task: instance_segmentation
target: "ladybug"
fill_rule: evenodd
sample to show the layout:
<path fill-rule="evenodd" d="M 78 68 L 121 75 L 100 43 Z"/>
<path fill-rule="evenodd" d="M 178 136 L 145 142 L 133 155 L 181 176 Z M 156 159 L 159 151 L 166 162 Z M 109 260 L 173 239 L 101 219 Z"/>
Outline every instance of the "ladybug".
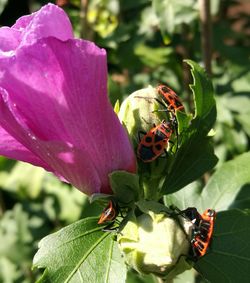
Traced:
<path fill-rule="evenodd" d="M 151 162 L 161 155 L 162 155 L 166 148 L 169 142 L 171 142 L 170 139 L 175 129 L 174 124 L 173 122 L 166 122 L 164 119 L 160 124 L 156 126 L 156 125 L 146 133 L 140 132 L 139 133 L 143 133 L 144 135 L 140 141 L 140 136 L 139 138 L 140 142 L 137 149 L 137 155 L 139 159 L 146 163 Z"/>
<path fill-rule="evenodd" d="M 98 221 L 98 224 L 103 224 L 107 222 L 114 222 L 119 213 L 118 205 L 112 200 L 110 200 L 107 206 L 106 206 L 102 212 Z"/>
<path fill-rule="evenodd" d="M 167 86 L 162 84 L 162 85 L 157 86 L 156 89 L 158 93 L 161 97 L 167 106 L 168 111 L 169 111 L 175 115 L 176 113 L 176 111 L 185 111 L 184 107 L 180 99 L 177 95 L 172 89 Z"/>

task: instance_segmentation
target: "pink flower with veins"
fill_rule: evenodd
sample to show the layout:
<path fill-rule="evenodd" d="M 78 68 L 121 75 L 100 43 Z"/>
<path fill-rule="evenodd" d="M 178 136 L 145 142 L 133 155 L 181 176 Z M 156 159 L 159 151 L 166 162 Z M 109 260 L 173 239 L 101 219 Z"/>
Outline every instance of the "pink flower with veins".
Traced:
<path fill-rule="evenodd" d="M 70 183 L 80 190 L 87 194 L 98 193 L 112 193 L 109 185 L 108 174 L 117 170 L 124 170 L 135 173 L 136 166 L 134 153 L 128 137 L 112 108 L 107 96 L 107 71 L 106 52 L 91 42 L 73 38 L 72 28 L 69 19 L 63 10 L 52 4 L 48 4 L 35 13 L 21 18 L 11 28 L 3 26 L 0 30 L 0 155 L 27 162 L 44 168 Z"/>

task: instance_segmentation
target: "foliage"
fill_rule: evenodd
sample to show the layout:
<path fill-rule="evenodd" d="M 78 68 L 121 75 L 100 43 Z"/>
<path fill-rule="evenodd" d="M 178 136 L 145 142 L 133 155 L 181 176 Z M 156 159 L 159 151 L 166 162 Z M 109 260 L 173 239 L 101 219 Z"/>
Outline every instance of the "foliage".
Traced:
<path fill-rule="evenodd" d="M 196 265 L 196 269 L 207 279 L 211 282 L 237 282 L 239 277 L 241 282 L 249 282 L 249 272 L 248 270 L 250 257 L 249 256 L 249 250 L 250 252 L 249 243 L 250 217 L 249 212 L 245 212 L 237 210 L 231 210 L 229 211 L 224 211 L 218 214 L 216 228 L 214 232 L 213 252 L 199 261 Z"/>
<path fill-rule="evenodd" d="M 237 4 L 230 1 L 212 1 L 213 25 L 213 76 L 211 81 L 196 62 L 201 62 L 202 55 L 200 47 L 199 8 L 196 1 L 141 0 L 135 1 L 91 0 L 84 28 L 79 20 L 80 0 L 69 1 L 65 8 L 72 20 L 76 33 L 96 42 L 100 46 L 107 48 L 109 71 L 109 93 L 112 104 L 122 100 L 130 93 L 149 84 L 156 86 L 159 82 L 168 83 L 183 99 L 185 107 L 193 116 L 178 115 L 178 121 L 183 133 L 181 145 L 166 173 L 158 172 L 159 180 L 152 180 L 146 186 L 153 188 L 159 188 L 158 197 L 164 196 L 164 203 L 168 206 L 173 204 L 182 209 L 195 205 L 201 212 L 210 207 L 219 212 L 216 221 L 213 243 L 208 254 L 196 263 L 193 269 L 177 276 L 174 283 L 202 281 L 195 270 L 211 282 L 237 282 L 239 277 L 243 283 L 249 281 L 249 214 L 247 210 L 250 206 L 249 183 L 250 157 L 249 152 L 250 121 L 249 65 L 247 27 L 249 19 L 244 11 L 244 2 Z M 102 209 L 96 202 L 90 204 L 85 196 L 42 170 L 20 162 L 14 162 L 0 157 L 0 241 L 5 244 L 0 247 L 0 282 L 34 282 L 39 278 L 39 282 L 123 282 L 130 283 L 157 282 L 156 277 L 151 275 L 140 275 L 130 269 L 126 275 L 125 265 L 118 251 L 113 233 L 104 233 L 96 223 Z M 120 199 L 124 198 L 124 192 L 129 188 L 131 199 L 141 198 L 140 183 L 137 176 L 124 176 L 124 172 L 116 172 L 110 176 L 113 188 Z M 31 272 L 32 259 L 37 250 L 38 242 L 45 236 L 54 232 L 41 241 L 34 262 L 36 267 L 48 268 L 40 278 L 42 271 L 34 268 Z M 193 76 L 192 90 L 194 97 L 193 101 L 189 85 L 191 83 L 190 68 Z M 215 92 L 217 119 L 214 125 L 216 114 L 213 88 Z M 0 8 L 2 12 L 6 1 L 1 1 Z M 36 1 L 36 6 L 43 4 L 47 1 Z M 212 148 L 220 159 L 215 168 L 217 160 Z M 215 133 L 212 138 L 209 131 L 213 128 Z M 182 59 L 192 58 L 183 65 Z M 157 168 L 150 167 L 149 171 L 155 170 L 157 176 Z"/>
<path fill-rule="evenodd" d="M 126 267 L 124 262 L 118 249 L 117 244 L 112 238 L 112 234 L 103 232 L 100 227 L 96 227 L 97 220 L 96 216 L 91 218 L 86 218 L 68 226 L 42 240 L 39 245 L 39 250 L 34 259 L 34 266 L 47 268 L 45 274 L 40 278 L 39 282 L 86 282 L 111 282 L 124 282 L 126 277 Z M 65 262 L 62 258 L 67 259 L 68 262 L 65 266 Z"/>

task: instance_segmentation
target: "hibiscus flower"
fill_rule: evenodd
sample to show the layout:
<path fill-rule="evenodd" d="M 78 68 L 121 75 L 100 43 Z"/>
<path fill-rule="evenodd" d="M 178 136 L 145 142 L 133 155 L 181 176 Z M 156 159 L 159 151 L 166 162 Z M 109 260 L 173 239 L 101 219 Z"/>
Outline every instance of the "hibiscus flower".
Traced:
<path fill-rule="evenodd" d="M 9 158 L 24 161 L 48 170 L 87 194 L 98 193 L 112 193 L 109 184 L 108 174 L 116 170 L 124 170 L 135 173 L 136 164 L 133 150 L 126 132 L 119 121 L 108 99 L 107 92 L 107 71 L 106 52 L 91 42 L 74 38 L 70 22 L 63 10 L 52 4 L 48 4 L 35 13 L 22 17 L 11 27 L 1 27 L 0 32 L 0 154 Z"/>

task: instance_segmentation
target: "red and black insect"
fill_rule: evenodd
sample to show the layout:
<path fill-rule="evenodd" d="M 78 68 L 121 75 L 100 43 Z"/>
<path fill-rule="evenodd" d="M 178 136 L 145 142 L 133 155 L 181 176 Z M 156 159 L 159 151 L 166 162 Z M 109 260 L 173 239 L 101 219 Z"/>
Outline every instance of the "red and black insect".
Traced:
<path fill-rule="evenodd" d="M 169 142 L 171 142 L 170 139 L 175 129 L 174 123 L 172 121 L 167 123 L 164 119 L 160 124 L 156 126 L 156 125 L 146 133 L 142 132 L 138 132 L 144 134 L 144 135 L 141 140 L 139 136 L 139 138 L 140 142 L 137 149 L 137 155 L 139 159 L 146 163 L 147 162 L 151 162 L 164 153 Z"/>
<path fill-rule="evenodd" d="M 98 221 L 98 224 L 103 224 L 108 222 L 109 223 L 113 223 L 116 219 L 119 213 L 118 205 L 112 200 L 110 200 L 108 204 L 104 209 L 102 212 L 100 217 Z"/>
<path fill-rule="evenodd" d="M 175 115 L 176 113 L 176 111 L 185 111 L 184 107 L 180 99 L 177 95 L 172 89 L 165 85 L 159 85 L 156 89 L 159 95 L 160 95 L 164 102 L 167 106 L 167 110 L 171 112 L 171 113 Z"/>
<path fill-rule="evenodd" d="M 214 225 L 216 214 L 215 210 L 209 209 L 207 209 L 201 216 L 201 220 L 199 224 L 198 228 L 194 227 L 194 231 L 193 236 L 191 242 L 193 249 L 195 258 L 203 257 L 206 253 L 210 244 L 214 228 Z"/>
<path fill-rule="evenodd" d="M 193 223 L 193 227 L 191 239 L 191 242 L 193 254 L 193 259 L 196 260 L 206 254 L 209 246 L 211 242 L 212 234 L 213 234 L 215 218 L 216 214 L 215 210 L 209 209 L 205 210 L 205 211 L 202 215 L 200 214 L 199 213 L 195 207 L 190 207 L 182 211 L 179 211 L 178 214 L 182 215 Z"/>
<path fill-rule="evenodd" d="M 170 122 L 166 122 L 164 119 L 159 125 L 155 126 L 146 133 L 139 132 L 139 134 L 143 133 L 144 135 L 142 139 L 138 138 L 140 142 L 137 149 L 137 154 L 138 158 L 145 162 L 151 162 L 157 158 L 165 152 L 166 152 L 166 148 L 171 141 L 170 139 L 173 133 L 176 133 L 176 137 L 177 141 L 176 142 L 178 148 L 178 130 L 177 121 L 175 115 L 177 110 L 184 111 L 184 107 L 179 98 L 173 90 L 168 87 L 164 85 L 159 85 L 156 89 L 163 99 L 164 103 L 157 98 L 155 98 L 157 102 L 167 108 L 162 110 L 156 110 L 159 111 L 165 111 L 171 113 L 171 117 L 167 116 L 170 118 Z"/>

